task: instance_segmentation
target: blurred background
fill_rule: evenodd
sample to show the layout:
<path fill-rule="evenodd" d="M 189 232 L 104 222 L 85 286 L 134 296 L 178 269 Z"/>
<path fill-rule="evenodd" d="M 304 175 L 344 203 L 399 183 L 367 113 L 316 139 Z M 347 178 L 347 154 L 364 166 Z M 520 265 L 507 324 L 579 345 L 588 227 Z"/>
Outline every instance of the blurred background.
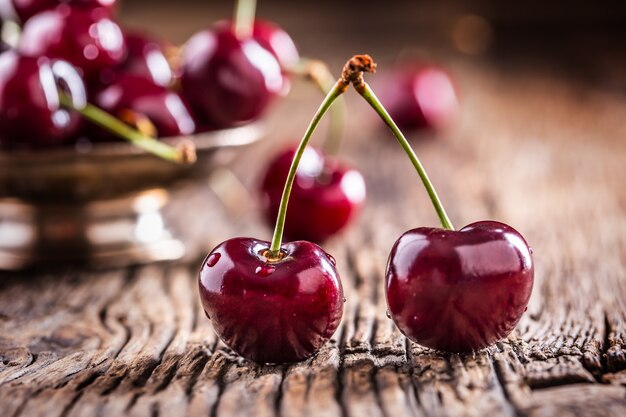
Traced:
<path fill-rule="evenodd" d="M 358 52 L 369 52 L 381 62 L 391 61 L 406 48 L 423 48 L 439 57 L 460 57 L 503 65 L 510 71 L 545 71 L 561 77 L 570 77 L 605 88 L 625 90 L 626 52 L 626 3 L 620 0 L 587 2 L 529 0 L 522 2 L 502 2 L 494 0 L 459 1 L 411 1 L 407 0 L 344 2 L 325 0 L 298 3 L 282 0 L 265 0 L 258 3 L 258 16 L 277 22 L 292 34 L 303 54 L 327 60 L 333 68 L 340 68 L 346 57 Z M 175 42 L 182 42 L 199 29 L 218 19 L 229 17 L 232 12 L 232 2 L 191 0 L 167 1 L 126 0 L 121 3 L 121 20 L 129 25 L 146 27 Z"/>

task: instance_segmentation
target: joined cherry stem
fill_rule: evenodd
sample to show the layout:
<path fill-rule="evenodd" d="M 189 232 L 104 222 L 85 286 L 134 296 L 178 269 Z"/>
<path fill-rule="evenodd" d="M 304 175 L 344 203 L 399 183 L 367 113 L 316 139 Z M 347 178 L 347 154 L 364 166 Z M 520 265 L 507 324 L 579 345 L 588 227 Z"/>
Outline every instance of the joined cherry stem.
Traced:
<path fill-rule="evenodd" d="M 336 80 L 325 63 L 319 60 L 307 58 L 301 58 L 299 63 L 288 71 L 295 74 L 303 76 L 314 83 L 323 94 L 327 94 L 334 87 Z M 344 131 L 346 108 L 343 98 L 339 98 L 331 110 L 330 110 L 328 130 L 328 135 L 323 145 L 324 153 L 328 155 L 337 155 L 339 152 Z"/>
<path fill-rule="evenodd" d="M 178 146 L 171 146 L 154 138 L 145 135 L 113 116 L 101 109 L 91 104 L 87 103 L 81 106 L 76 106 L 68 96 L 59 90 L 60 101 L 63 106 L 79 113 L 82 117 L 114 134 L 119 137 L 126 140 L 141 149 L 163 159 L 181 164 L 193 164 L 196 160 L 196 149 L 192 142 L 188 140 L 184 140 Z"/>
<path fill-rule="evenodd" d="M 455 230 L 433 185 L 419 159 L 405 137 L 375 94 L 369 85 L 363 80 L 363 72 L 375 72 L 377 66 L 369 55 L 355 55 L 345 66 L 342 74 L 342 78 L 351 83 L 355 89 L 370 105 L 392 131 L 398 142 L 407 155 L 418 174 L 425 188 L 432 203 L 443 228 L 450 230 Z"/>
<path fill-rule="evenodd" d="M 300 161 L 309 142 L 312 135 L 323 117 L 337 98 L 347 90 L 348 85 L 340 79 L 334 85 L 327 94 L 310 123 L 294 155 L 288 174 L 283 191 L 281 199 L 275 227 L 271 244 L 269 251 L 269 259 L 279 259 L 289 199 Z"/>
<path fill-rule="evenodd" d="M 238 39 L 243 40 L 251 37 L 253 33 L 256 10 L 256 0 L 237 0 L 235 6 L 233 20 L 233 31 Z"/>

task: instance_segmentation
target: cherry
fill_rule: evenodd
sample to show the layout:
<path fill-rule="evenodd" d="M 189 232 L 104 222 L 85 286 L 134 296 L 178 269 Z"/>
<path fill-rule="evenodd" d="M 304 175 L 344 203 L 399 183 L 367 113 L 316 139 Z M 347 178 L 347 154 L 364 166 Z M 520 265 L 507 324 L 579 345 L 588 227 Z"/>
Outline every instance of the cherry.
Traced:
<path fill-rule="evenodd" d="M 0 0 L 3 5 L 0 9 L 0 14 L 5 15 L 6 18 L 17 17 L 20 22 L 25 22 L 34 15 L 47 10 L 52 9 L 61 4 L 67 4 L 73 7 L 104 7 L 113 10 L 116 5 L 116 0 Z"/>
<path fill-rule="evenodd" d="M 284 232 L 286 237 L 291 240 L 303 239 L 318 242 L 322 242 L 342 229 L 355 217 L 364 202 L 366 194 L 365 182 L 362 176 L 357 170 L 346 167 L 334 158 L 325 156 L 313 148 L 309 147 L 305 150 L 295 178 L 290 201 L 291 209 L 287 215 Z M 268 222 L 275 222 L 279 209 L 283 186 L 296 150 L 288 149 L 277 156 L 269 166 L 262 182 L 261 192 L 265 205 L 265 212 Z"/>
<path fill-rule="evenodd" d="M 119 26 L 110 19 L 110 13 L 108 9 L 100 7 L 73 7 L 63 4 L 52 10 L 43 12 L 29 19 L 25 25 L 18 47 L 23 54 L 34 56 L 44 56 L 65 59 L 80 69 L 86 79 L 91 80 L 97 79 L 100 72 L 107 68 L 119 65 L 126 56 L 126 48 L 123 35 Z"/>
<path fill-rule="evenodd" d="M 97 106 L 132 125 L 140 125 L 142 118 L 146 118 L 156 129 L 156 136 L 161 137 L 166 137 L 192 134 L 195 129 L 195 123 L 184 100 L 177 94 L 143 76 L 134 74 L 120 74 L 116 82 L 94 95 L 94 102 Z"/>
<path fill-rule="evenodd" d="M 385 105 L 394 121 L 401 127 L 411 129 L 436 129 L 448 124 L 458 111 L 458 100 L 455 86 L 448 72 L 443 68 L 434 64 L 414 64 L 405 64 L 393 71 L 385 86 L 381 95 L 381 100 Z"/>
<path fill-rule="evenodd" d="M 102 72 L 100 77 L 100 81 L 106 84 L 114 81 L 118 73 L 130 73 L 140 75 L 150 79 L 155 83 L 162 86 L 170 86 L 174 78 L 172 69 L 166 57 L 164 50 L 165 45 L 161 42 L 144 33 L 127 31 L 124 35 L 128 53 L 126 59 L 120 68 L 112 68 Z"/>
<path fill-rule="evenodd" d="M 43 147 L 65 142 L 73 138 L 80 127 L 80 116 L 61 106 L 59 88 L 70 98 L 75 106 L 83 106 L 86 99 L 84 85 L 77 71 L 69 63 L 59 60 L 54 61 L 44 57 L 37 58 L 23 56 L 13 50 L 0 54 L 0 145 L 12 147 L 30 146 L 35 147 Z"/>
<path fill-rule="evenodd" d="M 282 245 L 282 258 L 271 262 L 266 255 L 271 243 L 249 238 L 232 238 L 217 246 L 205 259 L 199 277 L 199 288 L 203 308 L 212 321 L 214 329 L 225 344 L 245 358 L 260 363 L 286 363 L 304 360 L 312 355 L 333 335 L 341 320 L 343 308 L 343 291 L 333 258 L 316 245 L 305 240 Z"/>
<path fill-rule="evenodd" d="M 465 352 L 483 348 L 508 335 L 518 323 L 529 301 L 533 284 L 533 264 L 529 248 L 521 234 L 509 226 L 495 221 L 481 221 L 469 225 L 457 231 L 421 227 L 406 232 L 396 241 L 390 254 L 386 278 L 386 294 L 390 313 L 395 323 L 408 338 L 424 346 L 444 351 Z"/>
<path fill-rule="evenodd" d="M 251 121 L 260 116 L 274 97 L 283 91 L 285 81 L 279 64 L 275 57 L 251 37 L 238 38 L 229 22 L 219 22 L 212 29 L 199 32 L 189 39 L 183 49 L 181 83 L 183 93 L 188 99 L 199 119 L 204 123 L 221 127 L 227 127 Z"/>

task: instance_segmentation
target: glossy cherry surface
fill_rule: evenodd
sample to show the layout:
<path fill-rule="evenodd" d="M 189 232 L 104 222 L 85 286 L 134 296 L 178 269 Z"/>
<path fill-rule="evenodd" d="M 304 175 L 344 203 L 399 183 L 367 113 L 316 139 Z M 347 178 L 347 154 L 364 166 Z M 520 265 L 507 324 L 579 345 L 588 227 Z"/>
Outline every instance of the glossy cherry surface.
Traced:
<path fill-rule="evenodd" d="M 199 288 L 202 305 L 215 330 L 224 343 L 245 358 L 261 363 L 286 363 L 304 360 L 317 352 L 333 335 L 341 320 L 343 309 L 343 291 L 333 258 L 312 242 L 299 241 L 283 244 L 284 259 L 270 263 L 264 255 L 269 248 L 270 243 L 250 238 L 233 238 L 217 246 L 206 258 L 199 275 Z"/>
<path fill-rule="evenodd" d="M 381 92 L 381 100 L 396 123 L 402 128 L 415 129 L 434 129 L 444 126 L 452 120 L 458 109 L 458 100 L 456 88 L 448 72 L 440 66 L 429 64 L 405 64 L 392 73 Z"/>
<path fill-rule="evenodd" d="M 189 39 L 184 48 L 182 55 L 182 65 L 181 84 L 183 93 L 189 100 L 198 118 L 205 123 L 221 127 L 227 127 L 251 121 L 260 116 L 275 96 L 281 92 L 284 87 L 284 80 L 279 63 L 273 55 L 253 39 L 237 39 L 229 22 L 220 22 L 211 29 L 200 32 Z"/>
<path fill-rule="evenodd" d="M 80 116 L 63 108 L 60 104 L 58 88 L 62 90 L 73 99 L 75 106 L 83 106 L 86 100 L 84 85 L 79 75 L 72 65 L 63 61 L 52 61 L 44 57 L 36 58 L 23 56 L 14 51 L 9 51 L 0 55 L 0 144 L 6 147 L 44 147 L 67 141 L 73 138 L 80 127 Z"/>
<path fill-rule="evenodd" d="M 164 44 L 148 35 L 144 33 L 127 31 L 124 35 L 128 53 L 125 61 L 118 71 L 140 75 L 150 79 L 155 83 L 162 86 L 169 86 L 172 82 L 174 77 L 172 69 L 164 53 Z"/>
<path fill-rule="evenodd" d="M 508 335 L 515 327 L 525 310 L 531 294 L 533 283 L 533 263 L 530 250 L 524 238 L 510 226 L 495 221 L 484 221 L 471 224 L 458 231 L 454 231 L 432 228 L 419 228 L 408 231 L 397 240 L 390 254 L 386 277 L 386 293 L 389 310 L 395 323 L 408 338 L 421 345 L 435 349 L 452 352 L 466 352 L 483 348 Z"/>
<path fill-rule="evenodd" d="M 85 78 L 89 80 L 97 79 L 103 69 L 119 65 L 126 58 L 126 48 L 123 35 L 119 26 L 111 19 L 109 10 L 101 7 L 93 8 L 88 7 L 82 8 L 72 7 L 64 4 L 52 10 L 38 14 L 26 22 L 18 48 L 24 54 L 34 56 L 44 56 L 65 59 L 81 70 Z"/>
<path fill-rule="evenodd" d="M 0 9 L 0 13 L 11 14 L 15 16 L 5 16 L 8 17 L 16 17 L 21 22 L 25 22 L 34 15 L 41 12 L 52 9 L 59 5 L 64 4 L 70 5 L 73 7 L 104 7 L 113 10 L 116 4 L 116 0 L 0 0 L 3 5 Z"/>
<path fill-rule="evenodd" d="M 366 190 L 364 179 L 359 172 L 340 163 L 334 158 L 325 156 L 319 151 L 311 147 L 307 147 L 300 162 L 290 197 L 284 233 L 289 240 L 306 240 L 321 242 L 340 231 L 356 216 L 365 200 Z M 268 167 L 261 186 L 261 192 L 268 224 L 273 224 L 276 220 L 284 185 L 296 150 L 288 149 L 276 157 Z"/>
<path fill-rule="evenodd" d="M 272 53 L 284 70 L 291 68 L 299 62 L 300 57 L 296 46 L 289 34 L 280 27 L 274 23 L 258 19 L 256 19 L 254 23 L 252 36 L 260 45 Z"/>
<path fill-rule="evenodd" d="M 127 122 L 133 122 L 128 118 L 145 117 L 156 127 L 158 137 L 164 137 L 193 134 L 195 130 L 195 123 L 185 102 L 178 94 L 162 86 L 156 84 L 146 77 L 133 74 L 121 74 L 116 82 L 97 93 L 93 100 L 95 105 Z"/>

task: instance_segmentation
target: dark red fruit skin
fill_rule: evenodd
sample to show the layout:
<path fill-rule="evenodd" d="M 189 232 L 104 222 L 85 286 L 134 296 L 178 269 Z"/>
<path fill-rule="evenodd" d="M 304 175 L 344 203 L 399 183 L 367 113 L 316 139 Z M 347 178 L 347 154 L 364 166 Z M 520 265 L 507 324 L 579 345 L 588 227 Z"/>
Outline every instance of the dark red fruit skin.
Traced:
<path fill-rule="evenodd" d="M 270 52 L 277 60 L 282 70 L 283 78 L 283 87 L 280 92 L 280 96 L 285 96 L 289 93 L 291 86 L 291 69 L 297 66 L 300 60 L 299 54 L 295 44 L 289 35 L 281 28 L 273 23 L 257 19 L 254 24 L 252 37 L 264 48 Z"/>
<path fill-rule="evenodd" d="M 62 61 L 52 61 L 44 57 L 36 58 L 23 56 L 12 50 L 0 55 L 0 146 L 15 148 L 26 147 L 30 148 L 47 147 L 71 140 L 79 132 L 81 121 L 80 116 L 60 106 L 57 86 L 66 92 L 73 100 L 75 105 L 84 105 L 86 98 L 84 85 L 77 71 L 69 63 Z"/>
<path fill-rule="evenodd" d="M 343 288 L 332 257 L 315 244 L 303 241 L 287 243 L 282 246 L 286 258 L 274 263 L 268 263 L 263 254 L 270 246 L 269 242 L 248 238 L 232 238 L 218 245 L 207 257 L 203 263 L 199 276 L 199 288 L 202 305 L 216 332 L 226 345 L 245 358 L 260 363 L 288 363 L 302 361 L 314 355 L 332 336 L 340 323 L 343 311 Z"/>
<path fill-rule="evenodd" d="M 0 15 L 10 14 L 13 16 L 5 16 L 6 19 L 15 18 L 23 23 L 33 16 L 41 12 L 52 9 L 61 4 L 66 4 L 75 7 L 103 7 L 113 11 L 116 6 L 116 0 L 0 0 L 2 7 L 0 7 Z"/>
<path fill-rule="evenodd" d="M 162 86 L 156 84 L 146 77 L 133 74 L 120 74 L 116 82 L 95 94 L 93 101 L 96 106 L 118 117 L 122 116 L 123 111 L 131 111 L 139 115 L 147 117 L 151 121 L 158 133 L 158 137 L 167 137 L 193 134 L 195 130 L 195 123 L 186 104 L 180 95 Z"/>
<path fill-rule="evenodd" d="M 124 35 L 128 53 L 126 60 L 118 71 L 140 75 L 150 79 L 156 84 L 163 86 L 170 86 L 174 78 L 173 72 L 163 50 L 163 43 L 155 39 L 144 33 L 127 31 Z"/>
<path fill-rule="evenodd" d="M 435 130 L 445 126 L 454 118 L 458 110 L 458 100 L 457 89 L 448 72 L 443 68 L 435 64 L 419 63 L 403 64 L 392 72 L 381 90 L 381 100 L 394 120 L 401 128 Z"/>
<path fill-rule="evenodd" d="M 220 127 L 229 127 L 254 120 L 262 114 L 273 99 L 283 90 L 285 81 L 278 62 L 274 56 L 253 39 L 238 40 L 228 22 L 220 22 L 211 29 L 198 32 L 188 40 L 183 50 L 181 82 L 182 92 L 188 99 L 197 117 L 204 123 Z"/>
<path fill-rule="evenodd" d="M 288 240 L 309 240 L 315 242 L 322 242 L 340 231 L 355 218 L 364 203 L 366 195 L 365 181 L 359 172 L 342 164 L 332 157 L 326 157 L 312 147 L 308 147 L 302 157 L 291 192 L 284 232 Z M 267 222 L 272 225 L 275 223 L 284 186 L 295 151 L 294 149 L 289 149 L 276 156 L 269 165 L 261 185 L 261 196 L 264 206 Z"/>
<path fill-rule="evenodd" d="M 458 231 L 450 231 L 434 228 L 419 228 L 408 231 L 398 239 L 392 249 L 388 263 L 386 277 L 386 293 L 389 311 L 395 323 L 408 338 L 423 346 L 447 352 L 468 352 L 486 347 L 507 336 L 517 324 L 525 310 L 532 292 L 534 272 L 531 251 L 521 234 L 508 225 L 493 221 L 481 221 L 469 225 Z"/>
<path fill-rule="evenodd" d="M 84 78 L 89 81 L 96 80 L 102 70 L 121 64 L 125 58 L 127 53 L 123 35 L 119 26 L 110 19 L 110 11 L 105 8 L 82 8 L 72 7 L 64 4 L 54 9 L 40 13 L 28 20 L 24 27 L 18 48 L 22 54 L 33 56 L 44 56 L 66 60 L 74 65 L 83 72 Z"/>
<path fill-rule="evenodd" d="M 258 19 L 256 19 L 253 28 L 253 38 L 263 47 L 272 53 L 279 63 L 283 70 L 289 69 L 297 65 L 300 59 L 298 51 L 294 42 L 287 32 L 274 23 Z"/>

